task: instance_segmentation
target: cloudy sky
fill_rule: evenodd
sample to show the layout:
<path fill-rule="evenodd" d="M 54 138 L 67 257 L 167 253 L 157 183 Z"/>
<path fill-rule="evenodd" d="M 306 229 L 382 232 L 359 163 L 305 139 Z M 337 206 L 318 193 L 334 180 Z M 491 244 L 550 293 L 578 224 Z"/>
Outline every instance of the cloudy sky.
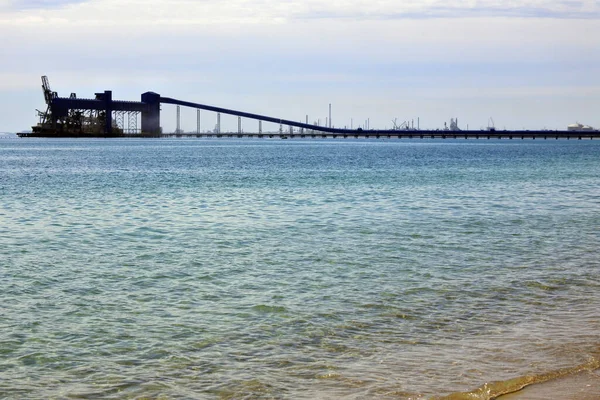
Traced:
<path fill-rule="evenodd" d="M 0 0 L 0 131 L 21 131 L 36 122 L 35 110 L 44 108 L 39 76 L 48 74 L 52 88 L 64 97 L 75 91 L 79 97 L 92 97 L 95 92 L 111 89 L 117 99 L 138 100 L 142 92 L 153 91 L 169 97 L 297 120 L 326 120 L 329 102 L 333 104 L 333 125 L 359 125 L 368 117 L 373 128 L 389 128 L 394 117 L 400 121 L 420 118 L 421 128 L 439 128 L 452 117 L 458 117 L 460 127 L 475 129 L 487 126 L 491 116 L 499 129 L 564 129 L 566 125 L 577 121 L 600 128 L 600 0 L 329 0 L 43 0 Z M 166 132 L 175 128 L 175 109 L 163 105 L 162 121 Z M 195 130 L 195 111 L 183 110 L 183 129 Z M 203 129 L 213 128 L 216 116 L 203 112 Z M 224 129 L 237 129 L 236 117 L 223 117 Z M 254 121 L 245 121 L 244 130 L 256 130 Z"/>

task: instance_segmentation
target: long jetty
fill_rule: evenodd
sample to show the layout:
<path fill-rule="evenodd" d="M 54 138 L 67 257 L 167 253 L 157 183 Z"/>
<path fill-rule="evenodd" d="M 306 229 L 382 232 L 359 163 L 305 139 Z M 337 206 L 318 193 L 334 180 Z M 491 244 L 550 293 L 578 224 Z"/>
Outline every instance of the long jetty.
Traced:
<path fill-rule="evenodd" d="M 228 132 L 219 133 L 215 132 L 195 133 L 178 132 L 161 134 L 160 137 L 169 138 L 177 137 L 182 138 L 268 138 L 291 139 L 303 139 L 307 138 L 318 139 L 489 139 L 506 139 L 513 140 L 536 139 L 547 140 L 552 139 L 587 140 L 600 139 L 600 131 L 555 131 L 547 130 L 532 131 L 522 130 L 482 131 L 411 130 L 359 130 L 337 129 L 331 128 L 333 131 L 314 131 L 301 133 L 277 132 L 250 133 Z"/>
<path fill-rule="evenodd" d="M 455 129 L 431 130 L 418 130 L 413 127 L 389 130 L 332 128 L 330 104 L 329 126 L 308 123 L 308 115 L 305 122 L 284 119 L 166 97 L 154 92 L 142 93 L 140 102 L 115 100 L 110 90 L 96 93 L 94 99 L 80 98 L 73 92 L 69 97 L 59 97 L 57 92 L 51 91 L 47 76 L 42 76 L 42 87 L 47 107 L 46 113 L 40 112 L 40 123 L 32 129 L 32 133 L 18 133 L 22 137 L 218 137 L 238 137 L 296 139 L 294 138 L 321 138 L 414 139 L 540 139 L 557 139 L 562 138 L 579 140 L 600 138 L 600 130 L 583 129 L 574 131 L 529 130 L 511 131 L 491 129 L 475 131 L 463 131 Z M 177 106 L 177 130 L 173 133 L 163 133 L 160 124 L 161 104 L 168 104 Z M 197 110 L 197 128 L 195 133 L 184 133 L 180 128 L 180 106 Z M 217 113 L 217 126 L 214 131 L 202 133 L 200 127 L 200 110 Z M 238 132 L 221 132 L 221 114 L 230 115 L 238 117 Z M 258 133 L 244 133 L 242 129 L 242 118 L 258 121 Z M 279 124 L 279 132 L 262 132 L 262 122 Z M 138 120 L 141 125 L 138 129 Z"/>

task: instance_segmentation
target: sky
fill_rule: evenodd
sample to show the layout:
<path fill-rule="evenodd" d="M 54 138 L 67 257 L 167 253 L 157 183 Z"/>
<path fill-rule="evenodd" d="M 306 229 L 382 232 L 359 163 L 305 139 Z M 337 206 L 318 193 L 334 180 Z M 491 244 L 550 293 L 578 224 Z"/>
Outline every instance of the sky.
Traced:
<path fill-rule="evenodd" d="M 555 0 L 231 0 L 0 0 L 0 133 L 27 130 L 37 121 L 35 109 L 45 109 L 39 77 L 48 75 L 52 89 L 67 98 L 72 91 L 82 98 L 92 98 L 97 91 L 112 90 L 114 99 L 139 101 L 142 92 L 153 91 L 168 97 L 293 120 L 325 121 L 330 103 L 335 127 L 360 126 L 369 118 L 371 128 L 391 128 L 393 121 L 419 121 L 421 128 L 442 128 L 452 118 L 458 118 L 460 128 L 481 129 L 494 122 L 497 129 L 565 129 L 568 124 L 579 122 L 600 128 L 600 0 L 565 1 Z M 163 105 L 161 116 L 164 131 L 175 130 L 175 106 Z M 182 128 L 190 132 L 196 129 L 196 110 L 182 109 Z M 202 112 L 202 130 L 215 128 L 215 113 Z M 222 130 L 237 130 L 237 117 L 222 116 Z M 257 131 L 257 121 L 243 121 L 244 131 Z"/>

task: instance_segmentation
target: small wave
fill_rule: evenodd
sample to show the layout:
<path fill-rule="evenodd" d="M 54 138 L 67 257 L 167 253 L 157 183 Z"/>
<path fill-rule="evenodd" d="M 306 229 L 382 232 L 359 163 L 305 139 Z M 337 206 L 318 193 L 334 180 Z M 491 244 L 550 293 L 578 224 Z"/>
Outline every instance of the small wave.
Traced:
<path fill-rule="evenodd" d="M 579 373 L 585 371 L 593 371 L 600 368 L 600 359 L 593 358 L 586 363 L 574 367 L 561 369 L 536 375 L 528 375 L 503 381 L 498 381 L 486 383 L 473 391 L 456 393 L 441 397 L 435 397 L 430 400 L 494 400 L 501 396 L 519 391 L 526 387 L 534 384 L 538 384 Z"/>

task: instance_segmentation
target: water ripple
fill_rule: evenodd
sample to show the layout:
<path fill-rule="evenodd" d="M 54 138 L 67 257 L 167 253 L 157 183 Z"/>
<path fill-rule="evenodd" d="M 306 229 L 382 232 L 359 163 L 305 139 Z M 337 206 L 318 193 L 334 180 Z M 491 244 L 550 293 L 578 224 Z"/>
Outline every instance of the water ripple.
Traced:
<path fill-rule="evenodd" d="M 600 144 L 567 142 L 471 143 L 369 141 L 327 142 L 100 140 L 79 141 L 7 140 L 0 144 L 0 230 L 2 250 L 0 254 L 0 392 L 6 399 L 79 398 L 417 398 L 473 390 L 482 384 L 570 368 L 586 363 L 599 350 L 600 308 L 597 247 L 600 222 Z"/>

